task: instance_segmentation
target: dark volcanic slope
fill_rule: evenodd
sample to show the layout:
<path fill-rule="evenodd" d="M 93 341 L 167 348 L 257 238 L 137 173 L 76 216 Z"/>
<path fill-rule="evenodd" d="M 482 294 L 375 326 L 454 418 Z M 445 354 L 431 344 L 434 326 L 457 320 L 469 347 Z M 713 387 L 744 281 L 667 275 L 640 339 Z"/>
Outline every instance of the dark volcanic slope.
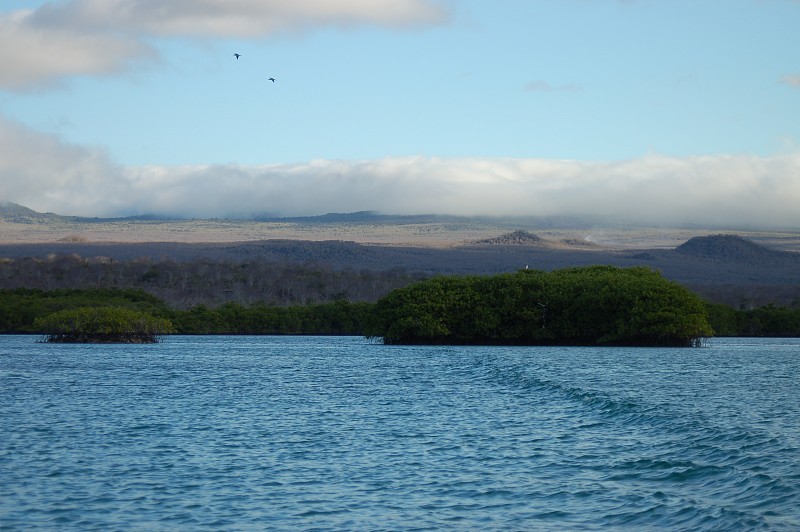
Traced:
<path fill-rule="evenodd" d="M 599 264 L 621 266 L 647 266 L 713 300 L 738 305 L 745 301 L 752 303 L 800 304 L 800 253 L 773 250 L 738 236 L 720 235 L 693 238 L 672 250 L 659 249 L 618 251 L 606 250 L 589 245 L 551 241 L 525 231 L 516 231 L 493 238 L 479 240 L 460 247 L 447 248 L 365 245 L 347 241 L 270 240 L 220 243 L 103 243 L 83 241 L 77 237 L 56 243 L 38 244 L 0 244 L 0 286 L 24 286 L 12 263 L 3 268 L 3 258 L 42 258 L 75 255 L 89 261 L 99 257 L 101 263 L 132 261 L 195 263 L 206 261 L 237 264 L 259 263 L 259 267 L 269 269 L 277 263 L 290 270 L 298 265 L 340 270 L 419 274 L 490 274 L 515 271 L 525 268 L 545 270 Z M 70 219 L 88 223 L 102 220 L 65 217 L 50 213 L 39 213 L 15 204 L 0 202 L 0 220 L 23 224 L 55 223 Z M 383 223 L 442 220 L 438 217 L 407 218 L 386 217 L 372 213 L 353 213 L 346 215 L 328 215 L 312 219 L 317 222 L 378 220 Z M 59 287 L 63 284 L 57 277 L 48 286 Z"/>
<path fill-rule="evenodd" d="M 118 261 L 144 260 L 156 263 L 164 261 L 185 262 L 201 261 L 316 266 L 338 270 L 385 272 L 402 271 L 414 274 L 490 274 L 515 271 L 525 268 L 545 270 L 599 264 L 621 266 L 646 266 L 658 270 L 667 278 L 682 283 L 710 300 L 735 305 L 794 304 L 800 300 L 800 254 L 772 250 L 738 237 L 715 236 L 692 239 L 674 250 L 613 251 L 592 249 L 578 250 L 537 244 L 499 243 L 472 245 L 449 249 L 414 247 L 371 246 L 345 241 L 321 241 L 273 240 L 215 244 L 156 243 L 135 244 L 64 242 L 47 244 L 0 245 L 0 257 L 13 258 L 75 255 L 88 259 L 105 257 Z M 13 278 L 7 278 L 0 284 L 13 286 Z M 5 274 L 0 260 L 0 275 L 11 275 L 12 267 Z"/>
<path fill-rule="evenodd" d="M 673 250 L 641 253 L 636 256 L 658 268 L 668 277 L 687 283 L 781 284 L 800 284 L 800 254 L 770 249 L 735 235 L 715 235 L 693 238 Z"/>
<path fill-rule="evenodd" d="M 789 252 L 774 250 L 758 244 L 736 235 L 712 235 L 714 236 L 696 237 L 691 239 L 676 248 L 675 252 L 691 257 L 744 264 L 769 266 L 777 263 L 789 265 L 794 264 L 800 264 L 800 255 Z"/>
<path fill-rule="evenodd" d="M 543 270 L 586 264 L 618 264 L 625 257 L 611 252 L 592 252 L 551 249 L 547 247 L 511 245 L 478 245 L 446 249 L 422 247 L 364 245 L 347 241 L 264 240 L 232 243 L 189 244 L 185 243 L 139 243 L 135 244 L 67 242 L 43 244 L 14 244 L 0 245 L 0 257 L 16 258 L 29 257 L 45 257 L 51 254 L 75 254 L 85 258 L 108 257 L 117 260 L 147 259 L 153 261 L 165 260 L 182 261 L 202 260 L 229 261 L 268 261 L 323 265 L 338 269 L 404 270 L 427 273 L 493 273 L 519 270 L 526 266 Z"/>
<path fill-rule="evenodd" d="M 800 284 L 800 254 L 770 249 L 738 236 L 730 235 L 715 235 L 711 236 L 692 238 L 671 252 L 674 258 L 687 267 L 685 273 L 678 277 L 685 281 L 690 279 L 702 282 L 733 282 L 755 284 Z"/>
<path fill-rule="evenodd" d="M 678 281 L 695 291 L 708 300 L 745 308 L 770 304 L 795 306 L 800 304 L 800 254 L 770 249 L 740 237 L 731 235 L 716 235 L 705 237 L 695 237 L 668 253 L 672 259 L 660 262 L 662 273 L 667 277 Z"/>
<path fill-rule="evenodd" d="M 681 282 L 702 283 L 769 284 L 800 284 L 800 254 L 770 250 L 739 237 L 716 236 L 694 238 L 673 250 L 651 250 L 620 252 L 593 249 L 581 250 L 554 248 L 548 246 L 511 244 L 475 245 L 447 249 L 415 247 L 371 246 L 345 241 L 320 241 L 272 240 L 215 244 L 157 243 L 132 244 L 65 242 L 46 244 L 0 245 L 0 257 L 44 257 L 50 254 L 74 254 L 88 258 L 101 256 L 120 260 L 147 259 L 153 261 L 165 260 L 268 261 L 323 265 L 337 269 L 366 269 L 382 271 L 397 269 L 426 273 L 458 273 L 471 274 L 507 272 L 526 268 L 548 270 L 559 268 L 597 264 L 608 264 L 620 266 L 646 265 L 659 270 L 667 277 Z"/>

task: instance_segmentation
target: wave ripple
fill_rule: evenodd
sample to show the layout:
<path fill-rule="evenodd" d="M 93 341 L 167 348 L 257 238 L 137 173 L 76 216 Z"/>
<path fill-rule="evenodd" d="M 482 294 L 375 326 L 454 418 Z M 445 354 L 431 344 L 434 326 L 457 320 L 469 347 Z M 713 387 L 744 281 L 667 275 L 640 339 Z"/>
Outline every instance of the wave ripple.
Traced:
<path fill-rule="evenodd" d="M 101 530 L 114 529 L 453 530 L 605 529 L 790 530 L 800 529 L 800 400 L 796 392 L 800 365 L 800 341 L 717 340 L 701 350 L 381 346 L 355 338 L 273 337 L 171 337 L 156 346 L 79 346 L 36 344 L 33 337 L 7 336 L 0 341 L 0 529 Z"/>

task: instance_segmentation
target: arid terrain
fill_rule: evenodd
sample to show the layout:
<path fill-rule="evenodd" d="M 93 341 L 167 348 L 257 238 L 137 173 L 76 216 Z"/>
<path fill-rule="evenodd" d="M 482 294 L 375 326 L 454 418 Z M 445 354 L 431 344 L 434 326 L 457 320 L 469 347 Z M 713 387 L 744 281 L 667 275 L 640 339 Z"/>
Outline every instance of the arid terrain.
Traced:
<path fill-rule="evenodd" d="M 338 297 L 369 301 L 418 277 L 439 274 L 491 274 L 529 268 L 542 270 L 596 264 L 651 267 L 696 291 L 709 300 L 744 307 L 767 304 L 800 305 L 800 232 L 749 231 L 721 228 L 638 228 L 568 219 L 510 219 L 431 216 L 389 216 L 361 213 L 269 220 L 165 220 L 145 218 L 117 219 L 76 218 L 35 212 L 12 203 L 0 207 L 0 288 L 28 287 L 140 286 L 176 304 L 270 301 L 280 303 L 324 301 Z M 310 271 L 325 272 L 322 279 L 308 280 Z M 108 268 L 128 271 L 107 274 Z M 246 265 L 249 275 L 241 274 Z"/>
<path fill-rule="evenodd" d="M 269 240 L 344 241 L 367 245 L 409 246 L 443 248 L 468 245 L 477 241 L 494 239 L 515 231 L 523 231 L 534 234 L 551 247 L 606 250 L 674 248 L 693 237 L 717 234 L 735 234 L 774 249 L 800 252 L 800 231 L 757 231 L 723 227 L 707 228 L 633 227 L 624 225 L 575 219 L 462 217 L 429 215 L 411 216 L 397 216 L 368 213 L 333 214 L 313 217 L 259 220 L 197 219 L 153 219 L 149 217 L 104 219 L 62 216 L 50 213 L 39 213 L 18 205 L 0 203 L 0 244 L 126 243 L 225 243 Z"/>

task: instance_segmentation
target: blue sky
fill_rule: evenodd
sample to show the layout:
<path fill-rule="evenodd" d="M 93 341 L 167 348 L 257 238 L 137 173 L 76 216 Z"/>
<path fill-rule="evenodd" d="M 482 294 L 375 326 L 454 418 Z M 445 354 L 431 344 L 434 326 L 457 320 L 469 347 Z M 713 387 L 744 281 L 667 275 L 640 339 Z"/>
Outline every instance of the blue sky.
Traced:
<path fill-rule="evenodd" d="M 710 224 L 800 228 L 800 91 L 800 1 L 796 0 L 215 0 L 67 0 L 55 2 L 5 0 L 0 10 L 0 182 L 0 199 L 65 214 L 122 215 L 150 212 L 186 216 L 302 215 L 365 210 L 398 213 L 597 215 L 635 223 Z"/>

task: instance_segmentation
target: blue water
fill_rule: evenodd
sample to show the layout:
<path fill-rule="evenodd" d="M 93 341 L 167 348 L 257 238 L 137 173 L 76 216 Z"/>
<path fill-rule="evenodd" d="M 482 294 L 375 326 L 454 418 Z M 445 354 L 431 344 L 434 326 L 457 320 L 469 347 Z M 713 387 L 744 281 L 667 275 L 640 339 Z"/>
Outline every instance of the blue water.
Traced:
<path fill-rule="evenodd" d="M 800 529 L 800 340 L 715 339 L 702 349 L 409 347 L 378 345 L 357 337 L 168 337 L 162 344 L 97 346 L 39 344 L 33 336 L 0 336 L 0 529 L 51 530 L 472 530 Z"/>

